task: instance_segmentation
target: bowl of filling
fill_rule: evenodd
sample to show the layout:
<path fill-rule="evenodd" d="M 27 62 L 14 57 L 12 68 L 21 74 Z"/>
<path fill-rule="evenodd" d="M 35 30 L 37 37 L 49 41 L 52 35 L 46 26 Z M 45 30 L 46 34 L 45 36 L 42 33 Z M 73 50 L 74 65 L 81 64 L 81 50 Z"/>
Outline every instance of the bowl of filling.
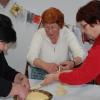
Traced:
<path fill-rule="evenodd" d="M 30 90 L 30 91 L 25 100 L 52 100 L 53 96 L 50 92 L 43 90 L 33 89 L 35 90 Z"/>

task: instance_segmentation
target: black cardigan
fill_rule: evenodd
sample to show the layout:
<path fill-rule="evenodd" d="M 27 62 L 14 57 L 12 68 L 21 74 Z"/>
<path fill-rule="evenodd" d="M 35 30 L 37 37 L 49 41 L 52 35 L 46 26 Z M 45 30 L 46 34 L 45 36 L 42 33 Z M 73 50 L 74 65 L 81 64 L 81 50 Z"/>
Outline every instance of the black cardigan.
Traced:
<path fill-rule="evenodd" d="M 10 92 L 12 88 L 12 83 L 14 80 L 15 76 L 18 72 L 9 66 L 4 56 L 3 52 L 1 53 L 0 54 L 0 97 L 4 97 L 8 96 L 8 95 Z"/>

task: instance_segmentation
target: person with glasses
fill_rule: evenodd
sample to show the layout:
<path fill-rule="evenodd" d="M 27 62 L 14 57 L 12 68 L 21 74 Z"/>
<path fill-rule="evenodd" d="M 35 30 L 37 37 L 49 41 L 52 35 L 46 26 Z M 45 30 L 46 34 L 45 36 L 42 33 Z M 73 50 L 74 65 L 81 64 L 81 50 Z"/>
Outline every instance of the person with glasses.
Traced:
<path fill-rule="evenodd" d="M 69 70 L 67 73 L 67 71 L 59 73 L 51 74 L 47 75 L 45 79 L 44 80 L 44 84 L 48 84 L 54 82 L 54 80 L 58 80 L 63 83 L 66 84 L 75 85 L 79 85 L 87 83 L 93 80 L 95 80 L 95 84 L 99 84 L 100 86 L 100 1 L 98 0 L 93 0 L 91 1 L 79 9 L 77 13 L 76 18 L 77 22 L 79 22 L 81 27 L 82 32 L 86 34 L 88 38 L 88 40 L 92 41 L 93 45 L 91 49 L 89 50 L 88 55 L 81 66 L 80 67 L 73 70 Z"/>
<path fill-rule="evenodd" d="M 73 32 L 66 27 L 64 25 L 64 15 L 59 9 L 52 7 L 51 7 L 47 9 L 42 13 L 41 19 L 42 18 L 41 22 L 43 26 L 42 28 L 41 28 L 35 33 L 34 34 L 29 51 L 27 55 L 27 59 L 30 64 L 31 64 L 32 68 L 31 78 L 38 79 L 44 79 L 45 75 L 49 73 L 53 73 L 57 72 L 60 67 L 60 70 L 66 70 L 71 69 L 82 63 L 83 60 L 85 56 L 85 54 L 82 48 L 79 44 L 78 41 Z M 71 52 L 71 57 L 69 56 L 69 52 Z"/>
<path fill-rule="evenodd" d="M 0 97 L 18 96 L 19 99 L 17 100 L 25 100 L 26 95 L 27 96 L 29 89 L 30 88 L 28 78 L 27 80 L 26 76 L 19 72 L 9 66 L 4 55 L 4 52 L 7 51 L 8 47 L 8 44 L 11 43 L 15 43 L 16 41 L 16 33 L 14 29 L 13 28 L 12 23 L 9 17 L 8 17 L 4 15 L 0 14 Z"/>

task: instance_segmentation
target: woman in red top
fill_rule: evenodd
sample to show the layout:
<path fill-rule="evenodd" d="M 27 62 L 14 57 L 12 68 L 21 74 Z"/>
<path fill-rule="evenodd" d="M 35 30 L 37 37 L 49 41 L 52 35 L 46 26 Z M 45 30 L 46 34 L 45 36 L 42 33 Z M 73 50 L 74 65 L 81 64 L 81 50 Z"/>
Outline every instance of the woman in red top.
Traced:
<path fill-rule="evenodd" d="M 44 80 L 44 83 L 47 84 L 51 83 L 55 80 L 58 80 L 63 83 L 74 85 L 78 85 L 87 83 L 93 80 L 95 80 L 97 84 L 100 84 L 100 1 L 98 0 L 93 0 L 95 1 L 91 1 L 87 4 L 79 9 L 77 13 L 76 18 L 77 22 L 79 22 L 80 23 L 82 32 L 86 34 L 87 35 L 89 39 L 94 41 L 93 47 L 90 50 L 87 57 L 86 58 L 83 63 L 80 67 L 73 70 L 63 72 L 59 72 L 54 74 L 48 74 Z"/>

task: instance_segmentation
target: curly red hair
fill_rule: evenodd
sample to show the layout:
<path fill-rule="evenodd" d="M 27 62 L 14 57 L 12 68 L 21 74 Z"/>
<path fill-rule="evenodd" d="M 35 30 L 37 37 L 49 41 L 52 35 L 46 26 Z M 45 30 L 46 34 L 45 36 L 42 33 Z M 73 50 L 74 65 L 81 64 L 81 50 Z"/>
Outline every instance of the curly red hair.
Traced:
<path fill-rule="evenodd" d="M 43 25 L 47 23 L 51 24 L 52 23 L 57 23 L 61 29 L 64 25 L 64 15 L 59 9 L 51 7 L 51 8 L 48 9 L 44 11 L 41 17 L 42 19 L 42 23 Z"/>

